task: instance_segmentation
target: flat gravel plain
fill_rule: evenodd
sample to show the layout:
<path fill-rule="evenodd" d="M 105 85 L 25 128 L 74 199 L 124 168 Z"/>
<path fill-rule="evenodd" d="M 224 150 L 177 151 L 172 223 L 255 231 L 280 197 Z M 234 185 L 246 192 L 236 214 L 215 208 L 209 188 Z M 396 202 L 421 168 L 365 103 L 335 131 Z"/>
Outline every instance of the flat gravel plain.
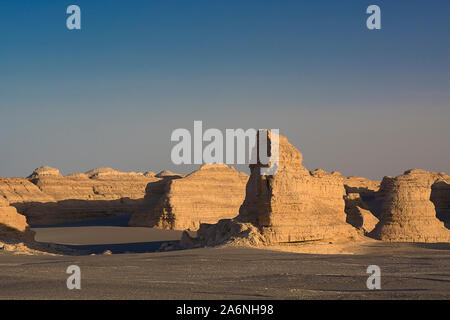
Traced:
<path fill-rule="evenodd" d="M 92 227 L 89 233 L 78 232 L 85 240 L 81 243 L 68 233 L 77 232 L 76 228 L 67 228 L 66 233 L 60 230 L 36 229 L 39 237 L 51 240 L 53 231 L 56 243 L 64 237 L 66 243 L 77 241 L 84 251 L 85 255 L 20 255 L 4 252 L 0 253 L 0 299 L 450 299 L 450 244 L 377 243 L 367 246 L 365 254 L 351 255 L 326 255 L 304 254 L 245 248 L 206 248 L 165 252 L 153 252 L 159 242 L 178 237 L 176 233 L 161 234 L 144 237 L 143 232 L 127 228 L 117 231 L 117 227 Z M 68 265 L 78 265 L 81 270 L 81 290 L 67 290 L 66 281 L 69 276 L 66 272 Z M 366 282 L 370 275 L 365 272 L 370 264 L 381 268 L 381 290 L 367 290 Z M 117 241 L 109 245 L 101 240 L 103 232 L 108 240 L 113 240 L 114 232 L 117 232 Z M 93 254 L 109 247 L 113 248 L 113 254 Z M 88 233 L 98 240 L 89 248 L 90 240 Z M 127 231 L 133 234 L 129 243 L 124 235 Z"/>

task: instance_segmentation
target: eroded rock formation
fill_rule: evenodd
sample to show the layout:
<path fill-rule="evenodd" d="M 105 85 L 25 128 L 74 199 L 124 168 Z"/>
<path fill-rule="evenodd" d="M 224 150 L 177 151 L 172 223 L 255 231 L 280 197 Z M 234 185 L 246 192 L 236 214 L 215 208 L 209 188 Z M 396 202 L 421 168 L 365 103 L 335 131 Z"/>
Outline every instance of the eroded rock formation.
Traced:
<path fill-rule="evenodd" d="M 354 227 L 361 230 L 366 234 L 372 231 L 378 222 L 379 221 L 369 209 L 367 205 L 362 199 L 360 193 L 348 193 L 345 197 L 345 211 L 347 215 L 346 221 Z"/>
<path fill-rule="evenodd" d="M 18 211 L 26 216 L 29 224 L 48 224 L 61 223 L 93 218 L 107 217 L 120 213 L 132 213 L 142 205 L 147 183 L 159 180 L 151 173 L 120 172 L 109 168 L 103 168 L 92 170 L 86 173 L 77 173 L 66 176 L 62 176 L 58 169 L 47 167 L 37 168 L 27 179 L 17 178 L 0 178 L 0 192 Z"/>
<path fill-rule="evenodd" d="M 34 233 L 30 230 L 25 217 L 17 212 L 16 208 L 10 206 L 8 201 L 2 196 L 0 196 L 0 240 L 11 239 L 17 239 L 31 241 L 34 239 Z"/>
<path fill-rule="evenodd" d="M 379 189 L 380 185 L 380 181 L 377 181 L 369 179 L 362 177 L 355 176 L 351 176 L 351 177 L 344 178 L 344 183 L 347 193 L 356 193 L 361 194 L 377 192 Z"/>
<path fill-rule="evenodd" d="M 440 174 L 429 172 L 424 170 L 412 169 L 395 178 L 389 177 L 385 177 L 382 182 L 381 190 L 383 190 L 384 198 L 382 213 L 380 221 L 370 235 L 375 238 L 385 241 L 414 242 L 450 242 L 450 231 L 444 227 L 443 223 L 437 219 L 436 214 L 435 206 L 430 199 L 432 187 L 440 178 Z"/>
<path fill-rule="evenodd" d="M 198 237 L 194 239 L 190 237 L 188 233 L 183 233 L 182 246 L 214 245 L 228 243 L 240 243 L 245 242 L 251 244 L 293 242 L 300 242 L 313 240 L 332 240 L 357 237 L 356 229 L 346 223 L 343 177 L 338 173 L 329 174 L 322 170 L 316 170 L 310 173 L 302 166 L 302 154 L 280 134 L 279 139 L 279 154 L 278 169 L 275 174 L 266 176 L 260 174 L 261 165 L 250 165 L 251 174 L 246 187 L 246 196 L 237 217 L 233 219 L 220 221 L 214 225 L 202 224 L 197 233 Z M 269 132 L 269 146 L 276 134 Z"/>
<path fill-rule="evenodd" d="M 431 194 L 430 199 L 434 204 L 436 208 L 438 218 L 445 223 L 446 227 L 450 229 L 450 176 L 444 173 L 440 173 L 436 176 L 438 177 L 434 184 L 432 185 L 431 190 Z"/>
<path fill-rule="evenodd" d="M 188 229 L 197 230 L 201 223 L 214 223 L 221 219 L 235 217 L 245 197 L 245 185 L 249 177 L 226 165 L 219 164 L 203 166 L 198 170 L 184 177 L 171 173 L 158 176 L 166 178 L 160 181 L 149 184 L 143 210 L 133 214 L 130 220 L 130 225 L 182 230 Z"/>

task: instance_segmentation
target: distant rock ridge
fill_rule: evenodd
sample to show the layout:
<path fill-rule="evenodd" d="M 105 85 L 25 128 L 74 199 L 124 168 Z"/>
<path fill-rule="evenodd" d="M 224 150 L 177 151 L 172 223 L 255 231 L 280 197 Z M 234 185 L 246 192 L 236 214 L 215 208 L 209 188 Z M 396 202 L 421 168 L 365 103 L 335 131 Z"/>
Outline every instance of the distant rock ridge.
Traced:
<path fill-rule="evenodd" d="M 43 166 L 34 170 L 34 172 L 27 178 L 30 179 L 34 179 L 38 177 L 50 176 L 57 177 L 62 177 L 62 176 L 59 170 L 55 168 L 53 168 L 49 166 Z"/>
<path fill-rule="evenodd" d="M 99 218 L 111 216 L 120 213 L 132 213 L 142 204 L 145 193 L 145 189 L 148 183 L 159 180 L 151 173 L 122 172 L 108 168 L 102 168 L 91 170 L 85 173 L 78 173 L 62 176 L 58 169 L 46 166 L 36 169 L 27 179 L 19 178 L 0 178 L 0 196 L 4 196 L 10 203 L 26 216 L 30 224 L 48 224 L 69 222 L 93 218 Z"/>
<path fill-rule="evenodd" d="M 205 246 L 211 246 L 225 244 L 247 244 L 254 245 L 342 239 L 353 239 L 359 236 L 358 232 L 351 225 L 346 223 L 345 204 L 344 200 L 345 190 L 342 176 L 338 173 L 329 174 L 320 169 L 309 172 L 302 166 L 302 154 L 283 136 L 279 135 L 279 153 L 278 170 L 274 175 L 265 176 L 260 174 L 261 165 L 250 165 L 251 174 L 246 187 L 246 196 L 237 217 L 233 219 L 224 219 L 215 224 L 202 224 L 198 230 L 196 238 L 192 238 L 187 232 L 183 233 L 181 245 L 186 247 Z M 275 134 L 270 131 L 268 139 L 270 144 Z"/>
<path fill-rule="evenodd" d="M 155 175 L 155 177 L 159 178 L 174 177 L 183 177 L 186 175 L 175 173 L 169 170 L 164 170 Z"/>
<path fill-rule="evenodd" d="M 344 183 L 347 193 L 357 193 L 362 194 L 367 193 L 376 192 L 379 190 L 380 186 L 380 181 L 377 181 L 357 176 L 349 176 L 351 177 L 344 178 Z"/>
<path fill-rule="evenodd" d="M 164 175 L 158 174 L 157 176 L 166 178 L 161 181 L 150 183 L 147 189 L 147 194 L 143 209 L 133 214 L 130 220 L 130 226 L 142 226 L 181 230 L 190 229 L 196 231 L 201 223 L 214 223 L 223 218 L 231 218 L 237 215 L 240 206 L 245 196 L 245 185 L 249 177 L 224 164 L 204 164 L 200 169 L 185 176 L 180 176 L 167 171 Z"/>

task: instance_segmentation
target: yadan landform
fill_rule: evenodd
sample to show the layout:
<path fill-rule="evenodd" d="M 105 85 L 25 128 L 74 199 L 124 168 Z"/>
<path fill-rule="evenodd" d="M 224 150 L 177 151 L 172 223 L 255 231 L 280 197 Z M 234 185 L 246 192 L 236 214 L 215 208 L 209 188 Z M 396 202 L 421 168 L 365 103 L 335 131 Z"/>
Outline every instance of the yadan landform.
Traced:
<path fill-rule="evenodd" d="M 261 175 L 259 164 L 250 165 L 250 176 L 224 164 L 207 164 L 187 175 L 165 171 L 158 173 L 121 172 L 106 168 L 63 176 L 57 168 L 39 167 L 28 178 L 0 178 L 0 259 L 12 259 L 11 268 L 26 269 L 21 265 L 34 259 L 43 263 L 22 279 L 12 273 L 4 278 L 0 285 L 1 295 L 5 297 L 41 297 L 40 289 L 18 290 L 1 290 L 18 282 L 41 281 L 49 271 L 57 275 L 56 265 L 69 258 L 86 265 L 88 280 L 97 284 L 72 297 L 124 297 L 123 293 L 101 283 L 93 269 L 113 265 L 117 266 L 107 271 L 114 285 L 120 285 L 122 280 L 134 289 L 130 296 L 157 298 L 253 297 L 280 298 L 355 297 L 359 298 L 384 297 L 449 297 L 448 277 L 450 233 L 450 176 L 445 173 L 411 169 L 395 177 L 385 177 L 379 182 L 360 177 L 345 177 L 337 172 L 328 173 L 320 169 L 309 171 L 302 165 L 302 153 L 284 137 L 279 135 L 279 168 L 273 175 Z M 392 288 L 389 293 L 360 293 L 350 288 L 365 288 L 365 267 L 374 264 L 384 266 L 384 285 Z M 125 226 L 89 225 L 89 221 L 105 221 L 119 217 L 128 214 Z M 89 239 L 99 237 L 109 230 L 112 238 L 89 247 Z M 151 282 L 151 292 L 142 293 L 141 280 Z M 71 233 L 84 232 L 84 238 L 80 240 L 66 239 Z M 56 297 L 71 297 L 63 288 L 54 292 Z M 427 262 L 426 266 L 415 265 L 415 257 Z M 124 234 L 130 235 L 137 240 L 123 241 Z M 329 274 L 342 274 L 342 281 Z M 53 265 L 45 267 L 45 263 L 55 260 Z M 23 257 L 17 265 L 14 257 Z M 58 230 L 49 235 L 46 230 Z M 133 248 L 133 244 L 140 244 L 139 249 Z M 64 278 L 63 273 L 53 279 Z M 127 248 L 121 251 L 121 242 Z"/>

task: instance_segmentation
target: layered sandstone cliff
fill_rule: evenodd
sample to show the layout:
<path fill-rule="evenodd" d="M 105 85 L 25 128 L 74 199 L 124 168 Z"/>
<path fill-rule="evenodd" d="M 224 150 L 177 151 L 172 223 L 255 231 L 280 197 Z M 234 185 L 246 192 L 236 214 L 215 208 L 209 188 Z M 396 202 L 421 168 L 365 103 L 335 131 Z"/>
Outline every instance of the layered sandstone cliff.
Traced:
<path fill-rule="evenodd" d="M 201 245 L 215 245 L 225 243 L 236 243 L 263 244 L 290 242 L 298 242 L 320 240 L 349 238 L 358 237 L 356 229 L 346 223 L 345 204 L 344 200 L 345 190 L 342 176 L 338 173 L 329 174 L 322 170 L 317 170 L 310 173 L 302 166 L 302 154 L 280 134 L 279 139 L 279 151 L 278 170 L 273 175 L 261 175 L 261 165 L 250 165 L 251 173 L 246 189 L 246 197 L 240 209 L 238 217 L 230 220 L 222 220 L 214 225 L 202 224 L 197 233 L 198 237 L 193 239 L 187 233 L 183 234 L 182 245 L 186 246 Z M 273 153 L 272 141 L 276 141 L 276 133 L 269 133 L 269 144 Z"/>
<path fill-rule="evenodd" d="M 132 213 L 142 205 L 147 183 L 159 180 L 154 174 L 149 172 L 145 174 L 132 172 L 121 172 L 108 168 L 103 168 L 92 170 L 86 173 L 77 173 L 66 176 L 62 176 L 58 169 L 45 166 L 37 169 L 27 179 L 19 178 L 0 178 L 0 194 L 10 202 L 18 211 L 27 216 L 29 224 L 48 224 L 61 223 L 87 219 L 111 216 L 120 213 Z"/>
<path fill-rule="evenodd" d="M 11 206 L 15 207 L 19 213 L 24 214 L 28 212 L 41 210 L 42 206 L 46 206 L 55 203 L 55 199 L 41 191 L 38 187 L 27 179 L 23 178 L 0 178 L 0 197 L 4 198 L 9 202 Z"/>
<path fill-rule="evenodd" d="M 385 241 L 414 242 L 450 242 L 450 231 L 444 227 L 443 223 L 437 219 L 436 214 L 435 206 L 430 199 L 431 195 L 432 187 L 440 179 L 441 174 L 415 169 L 407 171 L 402 175 L 395 178 L 389 177 L 385 177 L 382 182 L 382 187 L 384 198 L 382 213 L 380 221 L 370 235 L 375 238 Z"/>
<path fill-rule="evenodd" d="M 356 228 L 363 231 L 366 234 L 371 231 L 379 221 L 376 215 L 379 215 L 381 201 L 376 201 L 376 194 L 380 187 L 380 181 L 377 181 L 357 176 L 353 176 L 344 178 L 344 183 L 346 191 L 345 200 L 345 211 L 347 215 L 347 222 Z"/>
<path fill-rule="evenodd" d="M 221 219 L 235 217 L 245 196 L 245 185 L 249 177 L 226 165 L 218 164 L 203 165 L 199 170 L 184 177 L 174 174 L 158 175 L 166 178 L 161 181 L 149 184 L 145 203 L 142 210 L 133 214 L 130 220 L 130 225 L 182 230 L 187 229 L 196 230 L 201 223 L 214 223 Z"/>

